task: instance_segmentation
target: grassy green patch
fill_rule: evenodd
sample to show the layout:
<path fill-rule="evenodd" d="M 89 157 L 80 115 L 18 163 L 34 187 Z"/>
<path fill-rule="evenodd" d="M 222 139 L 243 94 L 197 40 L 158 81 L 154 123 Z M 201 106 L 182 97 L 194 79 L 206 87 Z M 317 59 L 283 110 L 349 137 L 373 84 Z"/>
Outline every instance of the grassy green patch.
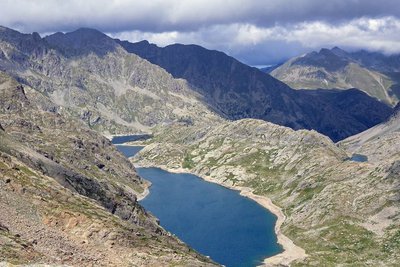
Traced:
<path fill-rule="evenodd" d="M 382 250 L 385 253 L 390 253 L 388 254 L 399 252 L 400 250 L 400 229 L 398 229 L 395 233 L 395 234 L 385 239 L 383 243 Z"/>
<path fill-rule="evenodd" d="M 188 169 L 192 169 L 195 165 L 194 161 L 193 160 L 193 156 L 190 154 L 185 154 L 182 165 L 182 167 Z"/>

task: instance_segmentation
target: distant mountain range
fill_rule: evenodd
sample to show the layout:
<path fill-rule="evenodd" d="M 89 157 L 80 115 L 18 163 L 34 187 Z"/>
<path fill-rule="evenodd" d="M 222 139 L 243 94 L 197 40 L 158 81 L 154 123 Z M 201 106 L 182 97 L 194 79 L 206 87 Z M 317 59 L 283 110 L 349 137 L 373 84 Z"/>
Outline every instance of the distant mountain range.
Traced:
<path fill-rule="evenodd" d="M 282 82 L 259 70 L 245 65 L 221 52 L 208 50 L 199 46 L 178 44 L 160 48 L 145 41 L 137 43 L 115 40 L 96 30 L 84 28 L 70 33 L 58 33 L 42 38 L 37 33 L 25 34 L 3 27 L 0 31 L 0 69 L 10 74 L 23 84 L 36 89 L 50 98 L 54 105 L 48 108 L 55 110 L 65 108 L 93 128 L 105 132 L 148 131 L 152 126 L 179 120 L 192 123 L 207 122 L 211 120 L 251 118 L 261 119 L 296 129 L 313 129 L 322 133 L 337 141 L 365 130 L 386 119 L 391 112 L 390 108 L 361 92 L 325 91 L 310 92 L 294 90 Z M 345 105 L 349 101 L 357 103 L 357 109 L 352 105 Z"/>
<path fill-rule="evenodd" d="M 392 106 L 398 102 L 400 97 L 400 55 L 395 55 L 387 56 L 377 52 L 357 51 L 359 52 L 347 52 L 335 46 L 333 49 L 322 49 L 318 52 L 312 52 L 289 60 L 280 66 L 271 71 L 271 75 L 296 89 L 342 89 L 357 88 L 378 99 Z"/>
<path fill-rule="evenodd" d="M 255 68 L 245 65 L 221 52 L 208 50 L 199 46 L 175 44 L 161 48 L 146 41 L 135 43 L 117 40 L 127 51 L 138 55 L 163 68 L 177 78 L 182 78 L 188 81 L 191 86 L 220 114 L 229 119 L 254 118 L 261 119 L 296 129 L 314 129 L 330 137 L 336 141 L 366 129 L 377 123 L 389 115 L 390 110 L 387 106 L 372 99 L 363 93 L 354 91 L 350 92 L 336 91 L 325 92 L 321 91 L 310 92 L 293 90 L 288 86 L 267 74 Z M 357 104 L 357 109 L 352 105 L 345 105 L 346 100 Z"/>

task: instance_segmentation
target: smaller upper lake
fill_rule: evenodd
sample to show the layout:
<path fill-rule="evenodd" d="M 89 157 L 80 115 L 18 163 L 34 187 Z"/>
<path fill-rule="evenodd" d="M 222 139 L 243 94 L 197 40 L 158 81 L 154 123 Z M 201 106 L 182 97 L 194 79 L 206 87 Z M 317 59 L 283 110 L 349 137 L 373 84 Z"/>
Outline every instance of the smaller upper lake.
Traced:
<path fill-rule="evenodd" d="M 111 140 L 113 144 L 122 144 L 128 142 L 136 141 L 140 140 L 144 140 L 148 139 L 152 137 L 152 135 L 148 134 L 139 134 L 137 135 L 116 136 L 113 136 L 112 140 Z"/>

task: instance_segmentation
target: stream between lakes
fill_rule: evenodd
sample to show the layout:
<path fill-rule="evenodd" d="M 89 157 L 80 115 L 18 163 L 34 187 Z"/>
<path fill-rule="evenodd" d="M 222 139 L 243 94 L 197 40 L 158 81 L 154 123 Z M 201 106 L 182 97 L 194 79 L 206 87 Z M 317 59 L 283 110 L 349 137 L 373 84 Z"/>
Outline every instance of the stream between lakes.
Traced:
<path fill-rule="evenodd" d="M 266 258 L 282 252 L 282 247 L 278 244 L 274 228 L 276 221 L 276 216 L 254 201 L 241 195 L 236 191 L 206 181 L 192 174 L 180 173 L 172 173 L 156 168 L 137 168 L 138 175 L 151 182 L 150 193 L 146 198 L 140 201 L 142 206 L 160 219 L 160 225 L 199 252 L 210 257 L 215 261 L 226 266 L 257 266 Z M 117 145 L 118 149 L 129 158 L 133 156 L 142 148 L 137 146 Z"/>

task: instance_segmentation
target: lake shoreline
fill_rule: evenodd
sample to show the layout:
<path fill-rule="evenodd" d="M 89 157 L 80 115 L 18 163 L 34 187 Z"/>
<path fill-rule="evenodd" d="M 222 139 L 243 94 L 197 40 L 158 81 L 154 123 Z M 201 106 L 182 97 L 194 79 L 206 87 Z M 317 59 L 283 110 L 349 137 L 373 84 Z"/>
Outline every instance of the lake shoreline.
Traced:
<path fill-rule="evenodd" d="M 275 226 L 275 231 L 277 238 L 278 243 L 282 246 L 283 252 L 282 252 L 271 257 L 265 258 L 261 266 L 289 265 L 292 261 L 304 259 L 307 255 L 305 252 L 305 250 L 295 245 L 292 240 L 285 236 L 281 231 L 281 227 L 286 218 L 283 212 L 279 207 L 272 203 L 271 199 L 264 196 L 255 195 L 250 188 L 238 186 L 231 186 L 219 183 L 208 176 L 201 176 L 186 169 L 180 168 L 169 168 L 165 166 L 156 165 L 150 164 L 146 165 L 134 164 L 135 168 L 143 168 L 152 167 L 159 168 L 166 171 L 173 173 L 187 173 L 195 175 L 208 182 L 214 183 L 239 192 L 243 196 L 251 199 L 275 215 L 277 219 Z"/>
<path fill-rule="evenodd" d="M 148 181 L 146 184 L 146 187 L 144 191 L 140 194 L 136 196 L 138 202 L 139 201 L 140 201 L 144 199 L 150 194 L 150 190 L 149 189 L 151 186 L 151 182 Z"/>

